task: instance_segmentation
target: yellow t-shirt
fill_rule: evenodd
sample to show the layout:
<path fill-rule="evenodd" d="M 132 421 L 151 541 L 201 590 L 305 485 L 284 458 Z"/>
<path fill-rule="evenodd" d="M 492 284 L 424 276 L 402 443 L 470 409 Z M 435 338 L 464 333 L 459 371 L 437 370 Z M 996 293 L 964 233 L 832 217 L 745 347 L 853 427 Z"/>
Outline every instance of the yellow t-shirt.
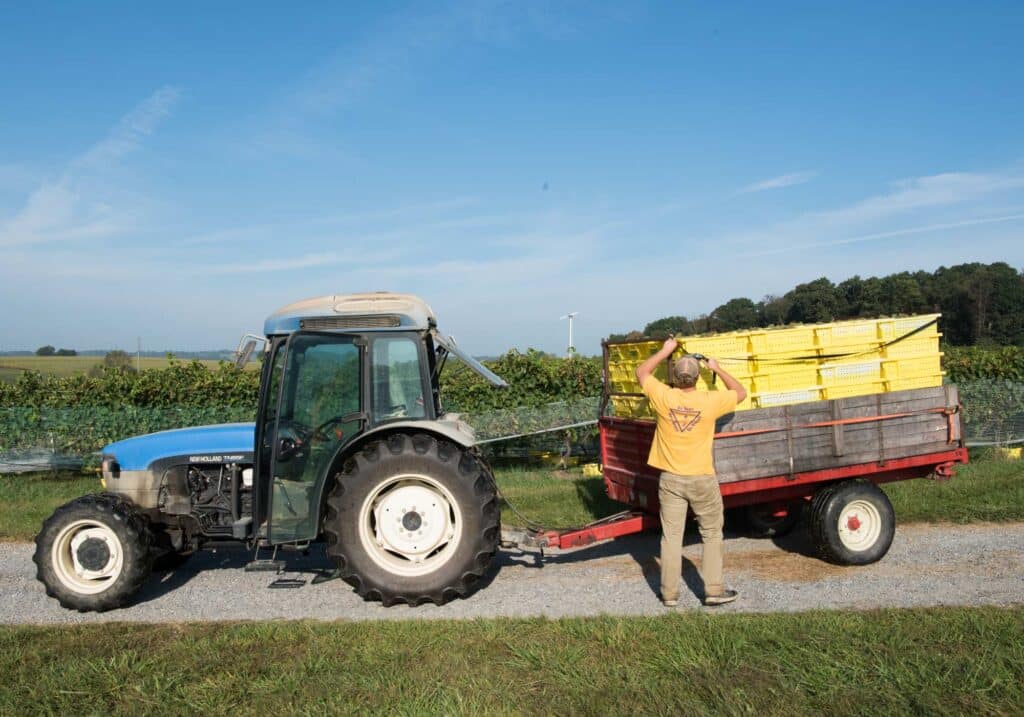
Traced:
<path fill-rule="evenodd" d="M 716 420 L 721 416 L 734 411 L 737 401 L 737 394 L 734 390 L 714 391 L 686 391 L 668 386 L 653 376 L 648 376 L 641 387 L 657 417 L 657 425 L 654 439 L 649 453 L 648 464 L 655 468 L 680 475 L 711 475 L 715 474 L 712 449 Z"/>

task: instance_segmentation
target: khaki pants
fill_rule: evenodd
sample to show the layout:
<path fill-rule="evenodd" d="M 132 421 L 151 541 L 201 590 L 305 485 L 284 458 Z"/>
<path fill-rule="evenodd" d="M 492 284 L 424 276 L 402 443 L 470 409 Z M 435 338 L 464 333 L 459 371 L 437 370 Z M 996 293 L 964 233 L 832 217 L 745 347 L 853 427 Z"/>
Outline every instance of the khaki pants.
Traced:
<path fill-rule="evenodd" d="M 663 600 L 677 600 L 679 596 L 681 575 L 683 534 L 688 505 L 692 509 L 698 521 L 703 543 L 702 551 L 701 570 L 706 595 L 719 595 L 724 591 L 723 578 L 723 528 L 724 520 L 723 503 L 717 479 L 714 475 L 682 476 L 662 471 L 659 484 L 660 518 L 662 526 L 661 555 L 661 591 Z"/>

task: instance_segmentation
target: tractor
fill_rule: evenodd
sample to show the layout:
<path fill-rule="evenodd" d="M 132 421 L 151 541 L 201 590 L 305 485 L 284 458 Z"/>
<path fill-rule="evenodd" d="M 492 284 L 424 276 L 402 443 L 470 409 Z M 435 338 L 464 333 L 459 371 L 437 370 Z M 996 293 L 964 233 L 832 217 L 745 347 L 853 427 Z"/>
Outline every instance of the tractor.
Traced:
<path fill-rule="evenodd" d="M 34 556 L 39 579 L 64 608 L 100 612 L 126 604 L 155 570 L 178 566 L 196 551 L 229 541 L 249 547 L 253 557 L 246 569 L 282 570 L 284 562 L 276 559 L 278 549 L 306 549 L 312 542 L 323 542 L 339 576 L 363 598 L 393 604 L 441 603 L 470 593 L 489 568 L 500 541 L 499 501 L 492 470 L 475 445 L 474 429 L 442 406 L 439 378 L 447 358 L 454 356 L 496 387 L 507 384 L 438 331 L 434 313 L 421 299 L 407 294 L 371 293 L 320 297 L 287 305 L 267 318 L 262 336 L 245 336 L 238 350 L 240 368 L 262 342 L 264 346 L 256 422 L 177 429 L 130 438 L 104 446 L 101 467 L 104 492 L 81 497 L 58 508 L 41 526 Z M 271 558 L 259 560 L 260 551 L 271 551 Z"/>

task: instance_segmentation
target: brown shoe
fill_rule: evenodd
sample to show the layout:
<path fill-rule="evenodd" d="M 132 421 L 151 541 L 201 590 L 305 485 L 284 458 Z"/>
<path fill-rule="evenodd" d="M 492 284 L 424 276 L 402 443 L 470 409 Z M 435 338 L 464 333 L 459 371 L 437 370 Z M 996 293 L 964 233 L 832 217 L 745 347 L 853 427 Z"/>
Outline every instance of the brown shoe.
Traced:
<path fill-rule="evenodd" d="M 734 601 L 738 598 L 738 592 L 735 590 L 725 590 L 721 593 L 716 595 L 705 595 L 703 602 L 704 605 L 709 606 L 719 606 Z"/>

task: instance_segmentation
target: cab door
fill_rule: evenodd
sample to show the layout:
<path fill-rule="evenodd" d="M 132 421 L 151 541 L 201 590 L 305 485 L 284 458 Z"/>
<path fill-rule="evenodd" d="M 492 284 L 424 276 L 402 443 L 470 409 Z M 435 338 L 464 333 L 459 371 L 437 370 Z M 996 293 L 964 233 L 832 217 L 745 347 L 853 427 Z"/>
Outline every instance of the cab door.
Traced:
<path fill-rule="evenodd" d="M 316 537 L 319 529 L 320 499 L 331 463 L 340 450 L 365 430 L 367 419 L 364 406 L 364 343 L 358 336 L 299 332 L 288 338 L 278 392 L 276 417 L 271 440 L 268 541 L 273 544 L 309 541 Z"/>

